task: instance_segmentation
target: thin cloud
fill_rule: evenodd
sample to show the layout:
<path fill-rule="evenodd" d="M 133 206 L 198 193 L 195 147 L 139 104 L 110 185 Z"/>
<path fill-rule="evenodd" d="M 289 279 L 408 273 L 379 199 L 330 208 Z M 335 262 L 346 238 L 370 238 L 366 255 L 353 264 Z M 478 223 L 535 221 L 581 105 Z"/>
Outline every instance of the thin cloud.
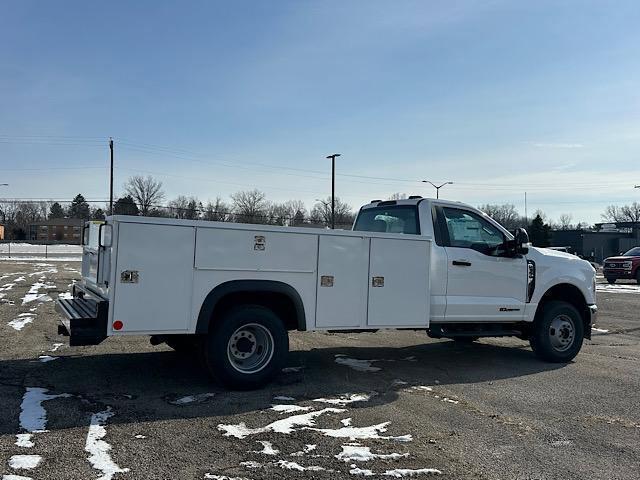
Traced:
<path fill-rule="evenodd" d="M 584 145 L 580 143 L 553 143 L 531 142 L 532 145 L 537 148 L 552 148 L 565 149 L 584 148 Z"/>

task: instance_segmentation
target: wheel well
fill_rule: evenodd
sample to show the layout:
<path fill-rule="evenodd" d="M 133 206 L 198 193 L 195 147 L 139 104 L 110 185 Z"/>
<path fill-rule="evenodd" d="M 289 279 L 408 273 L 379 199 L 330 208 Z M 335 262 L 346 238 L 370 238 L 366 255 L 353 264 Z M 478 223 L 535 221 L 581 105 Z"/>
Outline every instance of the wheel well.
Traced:
<path fill-rule="evenodd" d="M 282 293 L 262 291 L 241 291 L 227 294 L 216 303 L 211 316 L 211 322 L 215 322 L 224 315 L 225 312 L 234 307 L 241 305 L 259 305 L 270 309 L 283 321 L 287 330 L 293 330 L 298 329 L 298 317 L 295 305 L 291 298 L 287 295 Z"/>
<path fill-rule="evenodd" d="M 569 284 L 559 284 L 550 288 L 542 297 L 539 303 L 536 313 L 536 318 L 542 310 L 543 305 L 550 301 L 556 300 L 568 302 L 576 308 L 580 314 L 582 318 L 584 326 L 584 337 L 591 339 L 591 315 L 586 301 L 584 296 L 577 286 Z"/>

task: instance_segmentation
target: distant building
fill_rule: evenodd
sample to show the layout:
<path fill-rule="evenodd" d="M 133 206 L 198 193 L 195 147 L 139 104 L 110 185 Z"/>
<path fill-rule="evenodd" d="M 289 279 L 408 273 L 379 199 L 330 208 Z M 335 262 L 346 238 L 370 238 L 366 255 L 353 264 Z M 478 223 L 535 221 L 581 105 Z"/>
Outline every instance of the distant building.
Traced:
<path fill-rule="evenodd" d="M 85 220 L 72 218 L 57 218 L 33 223 L 29 225 L 28 241 L 51 242 L 77 244 L 81 243 L 82 228 Z"/>
<path fill-rule="evenodd" d="M 4 240 L 5 230 L 5 228 L 3 224 L 0 224 L 0 241 Z"/>
<path fill-rule="evenodd" d="M 563 246 L 570 247 L 570 252 L 585 258 L 601 263 L 605 258 L 622 253 L 636 246 L 640 246 L 640 222 L 613 222 L 596 224 L 596 230 L 555 230 L 551 232 L 551 246 Z"/>

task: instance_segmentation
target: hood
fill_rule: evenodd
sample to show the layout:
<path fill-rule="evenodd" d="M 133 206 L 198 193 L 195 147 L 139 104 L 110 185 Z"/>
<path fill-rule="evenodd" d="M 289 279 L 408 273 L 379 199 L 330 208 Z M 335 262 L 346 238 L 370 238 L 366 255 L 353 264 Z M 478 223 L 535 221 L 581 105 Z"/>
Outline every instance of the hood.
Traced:
<path fill-rule="evenodd" d="M 570 262 L 576 265 L 576 267 L 591 271 L 595 271 L 591 263 L 578 257 L 578 256 L 565 252 L 539 247 L 530 247 L 529 252 L 526 256 L 532 260 L 548 264 L 562 262 Z"/>
<path fill-rule="evenodd" d="M 613 257 L 609 257 L 604 260 L 605 262 L 609 261 L 613 262 L 632 261 L 635 259 L 639 259 L 638 257 L 630 256 L 615 256 Z"/>

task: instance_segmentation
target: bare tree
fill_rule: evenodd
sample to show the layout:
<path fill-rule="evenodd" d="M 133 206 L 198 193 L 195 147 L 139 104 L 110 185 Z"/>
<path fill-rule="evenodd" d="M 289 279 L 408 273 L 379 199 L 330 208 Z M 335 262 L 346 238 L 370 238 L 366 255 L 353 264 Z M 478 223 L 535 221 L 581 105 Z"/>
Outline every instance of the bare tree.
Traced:
<path fill-rule="evenodd" d="M 520 215 L 513 204 L 486 204 L 478 206 L 478 209 L 482 211 L 495 220 L 507 229 L 512 230 L 519 226 L 524 225 L 525 221 Z"/>
<path fill-rule="evenodd" d="M 194 197 L 188 197 L 181 195 L 170 201 L 167 207 L 171 217 L 181 219 L 199 219 L 199 213 L 202 209 L 202 204 Z"/>
<path fill-rule="evenodd" d="M 233 202 L 233 212 L 235 217 L 235 221 L 241 223 L 265 223 L 267 220 L 267 212 L 269 205 L 266 199 L 266 194 L 256 189 L 249 191 L 241 191 L 231 195 Z"/>
<path fill-rule="evenodd" d="M 331 197 L 329 197 L 325 200 L 319 200 L 314 206 L 311 212 L 311 221 L 314 223 L 320 223 L 326 225 L 331 225 Z M 343 202 L 337 197 L 335 199 L 335 221 L 336 225 L 344 227 L 350 226 L 354 220 L 354 215 L 351 206 Z"/>
<path fill-rule="evenodd" d="M 394 193 L 389 196 L 388 200 L 402 200 L 407 199 L 407 195 L 408 194 L 396 192 L 398 193 Z"/>
<path fill-rule="evenodd" d="M 156 180 L 150 176 L 145 177 L 138 175 L 129 178 L 124 185 L 125 192 L 133 198 L 138 205 L 141 215 L 147 216 L 153 206 L 161 203 L 164 198 L 164 193 L 162 189 L 162 182 Z"/>
<path fill-rule="evenodd" d="M 640 222 L 640 203 L 634 201 L 632 204 L 620 206 L 612 205 L 607 206 L 604 213 L 601 215 L 603 220 L 611 222 Z"/>
<path fill-rule="evenodd" d="M 204 220 L 215 221 L 220 221 L 222 222 L 229 221 L 231 207 L 223 201 L 220 197 L 216 197 L 215 202 L 209 201 L 204 208 L 203 217 Z"/>
<path fill-rule="evenodd" d="M 572 215 L 568 213 L 565 213 L 560 215 L 558 220 L 559 226 L 561 230 L 568 230 L 572 228 L 572 219 L 573 219 Z"/>

